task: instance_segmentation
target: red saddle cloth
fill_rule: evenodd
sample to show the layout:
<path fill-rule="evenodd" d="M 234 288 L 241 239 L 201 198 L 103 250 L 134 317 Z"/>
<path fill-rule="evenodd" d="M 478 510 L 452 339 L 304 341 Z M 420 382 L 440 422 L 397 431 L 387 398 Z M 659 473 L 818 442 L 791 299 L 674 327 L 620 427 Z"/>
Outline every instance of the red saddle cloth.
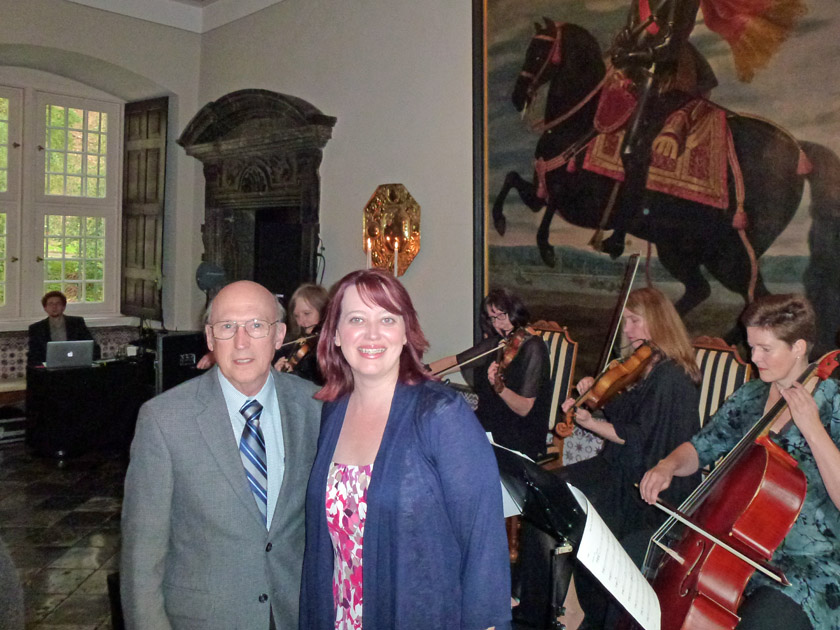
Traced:
<path fill-rule="evenodd" d="M 671 115 L 654 142 L 647 184 L 647 189 L 722 209 L 729 208 L 727 159 L 728 143 L 728 130 L 724 111 L 706 100 L 696 99 Z M 619 154 L 625 130 L 616 127 L 625 124 L 630 113 L 623 109 L 631 101 L 618 96 L 616 90 L 613 94 L 605 93 L 606 105 L 602 108 L 599 103 L 599 115 L 603 111 L 603 117 L 596 116 L 596 128 L 602 132 L 589 144 L 582 166 L 587 170 L 624 182 L 624 171 Z M 669 139 L 683 150 L 667 155 L 657 150 L 657 143 L 662 139 Z"/>

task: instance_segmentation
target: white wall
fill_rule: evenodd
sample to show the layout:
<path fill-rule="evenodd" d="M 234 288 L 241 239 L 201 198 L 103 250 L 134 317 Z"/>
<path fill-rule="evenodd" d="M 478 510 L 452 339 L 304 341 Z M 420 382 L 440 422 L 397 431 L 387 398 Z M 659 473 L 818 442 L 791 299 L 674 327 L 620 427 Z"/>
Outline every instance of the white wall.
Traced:
<path fill-rule="evenodd" d="M 303 98 L 337 120 L 321 166 L 321 229 L 327 263 L 325 281 L 328 285 L 364 263 L 361 239 L 362 210 L 378 184 L 403 182 L 421 207 L 421 252 L 402 279 L 413 297 L 432 347 L 427 356 L 434 359 L 470 346 L 472 339 L 472 181 L 471 2 L 444 0 L 287 0 L 203 35 L 199 100 L 203 103 L 240 89 L 262 88 Z"/>
<path fill-rule="evenodd" d="M 201 39 L 199 35 L 58 0 L 0 0 L 0 65 L 29 67 L 78 80 L 127 101 L 164 95 L 170 96 L 170 111 L 164 265 L 164 319 L 167 327 L 184 329 L 196 326 L 198 313 L 203 304 L 203 296 L 195 285 L 194 274 L 202 248 L 199 229 L 203 216 L 203 179 L 199 162 L 186 155 L 174 141 L 201 105 L 198 101 L 198 87 Z"/>

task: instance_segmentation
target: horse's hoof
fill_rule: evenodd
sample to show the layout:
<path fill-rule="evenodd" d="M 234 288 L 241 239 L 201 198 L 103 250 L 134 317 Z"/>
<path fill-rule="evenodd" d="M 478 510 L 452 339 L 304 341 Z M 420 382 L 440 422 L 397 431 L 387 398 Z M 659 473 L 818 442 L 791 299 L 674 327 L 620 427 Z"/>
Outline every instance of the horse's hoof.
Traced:
<path fill-rule="evenodd" d="M 497 217 L 495 215 L 493 220 L 494 226 L 497 232 L 502 236 L 504 236 L 506 231 L 506 219 L 503 214 Z"/>
<path fill-rule="evenodd" d="M 613 234 L 601 243 L 601 251 L 608 254 L 611 259 L 616 259 L 622 255 L 625 247 L 624 236 L 623 234 L 619 235 Z"/>
<path fill-rule="evenodd" d="M 553 246 L 548 245 L 538 245 L 539 251 L 542 259 L 545 264 L 550 267 L 555 267 L 556 259 Z"/>

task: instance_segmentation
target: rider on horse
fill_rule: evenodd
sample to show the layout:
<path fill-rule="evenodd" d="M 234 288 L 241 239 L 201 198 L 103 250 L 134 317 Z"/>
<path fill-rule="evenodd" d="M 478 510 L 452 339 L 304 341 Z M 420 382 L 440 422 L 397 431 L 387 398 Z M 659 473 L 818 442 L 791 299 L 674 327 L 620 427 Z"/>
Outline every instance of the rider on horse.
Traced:
<path fill-rule="evenodd" d="M 697 97 L 704 97 L 718 84 L 714 73 L 707 61 L 688 40 L 694 25 L 700 0 L 663 0 L 653 8 L 650 0 L 633 0 L 627 25 L 616 36 L 611 49 L 613 68 L 633 83 L 636 103 L 635 109 L 627 125 L 621 151 L 625 177 L 622 196 L 612 221 L 613 235 L 602 243 L 602 249 L 615 258 L 623 252 L 625 238 L 629 225 L 643 205 L 647 177 L 654 141 L 670 115 Z M 673 145 L 668 150 L 675 157 L 683 148 L 682 143 L 673 141 Z"/>
<path fill-rule="evenodd" d="M 625 180 L 621 199 L 612 221 L 613 234 L 601 244 L 601 249 L 614 257 L 621 255 L 627 230 L 645 202 L 645 187 L 653 149 L 675 158 L 683 149 L 680 139 L 666 135 L 657 139 L 669 116 L 697 97 L 705 98 L 718 81 L 706 60 L 688 40 L 701 5 L 706 26 L 724 37 L 731 45 L 739 79 L 750 81 L 755 70 L 765 64 L 785 39 L 804 10 L 801 0 L 772 0 L 758 8 L 743 0 L 727 3 L 727 11 L 719 12 L 714 0 L 661 0 L 652 7 L 653 0 L 632 0 L 628 23 L 615 38 L 612 48 L 612 66 L 632 83 L 636 104 L 634 112 L 627 125 L 621 151 Z"/>

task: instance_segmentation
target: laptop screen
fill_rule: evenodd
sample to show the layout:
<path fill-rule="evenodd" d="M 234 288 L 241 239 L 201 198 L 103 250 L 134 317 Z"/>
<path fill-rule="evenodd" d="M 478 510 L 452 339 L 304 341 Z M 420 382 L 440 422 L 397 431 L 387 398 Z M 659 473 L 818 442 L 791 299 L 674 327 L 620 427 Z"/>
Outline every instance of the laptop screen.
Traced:
<path fill-rule="evenodd" d="M 46 362 L 48 368 L 91 366 L 93 360 L 94 340 L 83 340 L 81 341 L 56 341 L 47 343 Z"/>

